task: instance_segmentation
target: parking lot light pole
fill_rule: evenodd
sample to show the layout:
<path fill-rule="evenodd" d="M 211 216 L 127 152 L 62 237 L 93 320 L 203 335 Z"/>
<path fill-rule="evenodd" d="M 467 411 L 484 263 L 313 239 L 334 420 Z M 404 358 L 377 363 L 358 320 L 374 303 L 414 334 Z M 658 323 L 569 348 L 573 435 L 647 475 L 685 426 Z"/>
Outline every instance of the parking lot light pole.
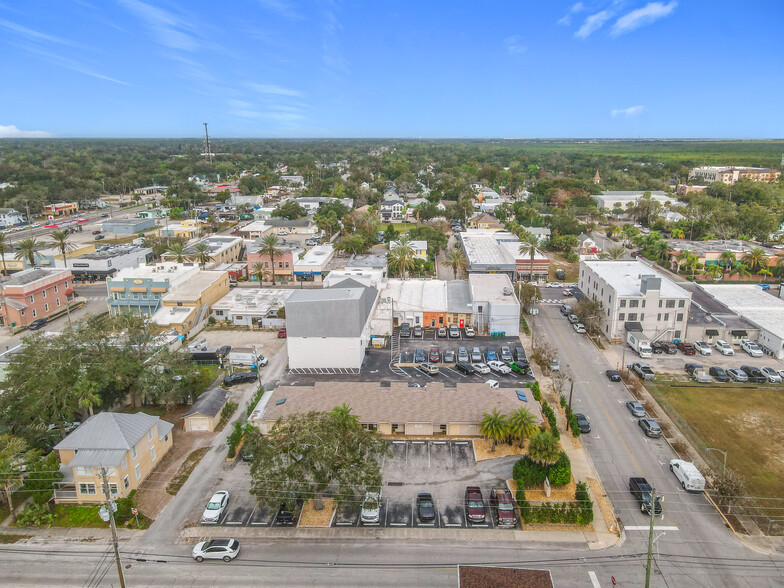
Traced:
<path fill-rule="evenodd" d="M 723 454 L 723 461 L 722 478 L 724 478 L 725 477 L 726 469 L 727 451 L 722 450 L 720 449 L 707 447 L 706 450 L 709 451 L 715 451 L 719 452 Z"/>

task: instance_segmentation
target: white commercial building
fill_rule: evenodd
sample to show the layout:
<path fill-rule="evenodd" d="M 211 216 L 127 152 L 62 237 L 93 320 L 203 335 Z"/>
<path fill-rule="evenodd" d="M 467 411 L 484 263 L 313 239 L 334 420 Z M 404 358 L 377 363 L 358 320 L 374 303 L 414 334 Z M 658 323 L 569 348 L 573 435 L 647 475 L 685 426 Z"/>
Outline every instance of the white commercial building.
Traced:
<path fill-rule="evenodd" d="M 593 198 L 597 200 L 599 208 L 610 210 L 617 208 L 624 210 L 630 205 L 636 204 L 638 200 L 642 198 L 645 191 L 639 190 L 637 191 L 605 191 L 600 195 L 592 195 Z M 673 203 L 678 203 L 676 195 L 670 195 L 663 191 L 649 191 L 652 200 L 658 201 L 662 204 Z"/>
<path fill-rule="evenodd" d="M 580 262 L 579 288 L 585 296 L 601 303 L 602 333 L 612 342 L 625 341 L 627 326 L 631 330 L 642 330 L 649 340 L 671 340 L 685 337 L 691 301 L 691 293 L 682 288 L 662 274 L 640 261 L 609 261 L 584 261 Z"/>
<path fill-rule="evenodd" d="M 271 328 L 285 325 L 285 319 L 278 318 L 278 311 L 285 306 L 286 302 L 294 291 L 290 289 L 270 288 L 235 288 L 212 305 L 212 316 L 219 321 L 227 321 L 239 326 L 250 326 L 254 325 Z"/>
<path fill-rule="evenodd" d="M 134 268 L 152 261 L 154 256 L 151 248 L 137 246 L 129 244 L 115 245 L 100 246 L 96 252 L 82 255 L 64 260 L 55 258 L 54 265 L 58 267 L 68 267 L 77 279 L 100 280 L 106 279 L 120 271 L 127 268 Z"/>
<path fill-rule="evenodd" d="M 514 293 L 511 281 L 506 274 L 470 274 L 468 278 L 475 329 L 479 334 L 488 334 L 496 332 L 504 332 L 506 337 L 519 335 L 520 317 L 520 304 Z"/>

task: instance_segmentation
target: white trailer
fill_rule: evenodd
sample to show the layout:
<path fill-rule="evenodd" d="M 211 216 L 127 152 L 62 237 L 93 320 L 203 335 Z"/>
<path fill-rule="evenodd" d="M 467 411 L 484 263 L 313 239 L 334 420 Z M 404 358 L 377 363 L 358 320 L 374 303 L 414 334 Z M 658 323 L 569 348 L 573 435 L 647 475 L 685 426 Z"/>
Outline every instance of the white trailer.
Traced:
<path fill-rule="evenodd" d="M 641 358 L 652 358 L 652 348 L 647 338 L 640 332 L 627 332 L 627 342 Z"/>

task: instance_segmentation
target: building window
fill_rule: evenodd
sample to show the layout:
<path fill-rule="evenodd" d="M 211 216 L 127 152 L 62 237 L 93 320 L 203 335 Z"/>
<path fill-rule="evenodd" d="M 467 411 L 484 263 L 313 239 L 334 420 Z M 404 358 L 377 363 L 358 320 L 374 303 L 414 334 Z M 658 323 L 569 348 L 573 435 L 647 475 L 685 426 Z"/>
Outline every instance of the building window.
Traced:
<path fill-rule="evenodd" d="M 392 433 L 396 433 L 398 429 L 399 425 L 397 424 L 391 424 L 391 431 Z"/>
<path fill-rule="evenodd" d="M 130 484 L 129 483 L 129 478 L 126 474 L 123 479 L 123 484 L 125 489 L 128 489 Z"/>
<path fill-rule="evenodd" d="M 42 292 L 42 296 L 45 300 L 47 296 L 47 294 L 46 289 L 45 288 Z"/>
<path fill-rule="evenodd" d="M 33 318 L 35 318 L 37 315 L 37 311 L 38 310 L 34 309 L 33 308 L 32 313 Z"/>
<path fill-rule="evenodd" d="M 58 298 L 56 300 L 56 306 L 59 307 L 61 306 L 61 301 L 58 296 Z"/>
<path fill-rule="evenodd" d="M 164 442 L 168 442 L 169 440 L 169 436 L 167 433 L 164 438 Z"/>
<path fill-rule="evenodd" d="M 137 453 L 136 446 L 133 446 L 131 450 L 131 453 L 132 459 L 136 459 L 137 457 Z"/>
<path fill-rule="evenodd" d="M 440 325 L 443 325 L 444 323 L 444 317 L 440 315 L 438 321 Z"/>
<path fill-rule="evenodd" d="M 122 470 L 126 470 L 127 468 L 127 458 L 125 457 L 124 456 L 121 462 L 121 466 Z"/>
<path fill-rule="evenodd" d="M 658 313 L 657 316 L 657 321 L 661 321 L 661 313 Z"/>
<path fill-rule="evenodd" d="M 645 315 L 643 312 L 640 316 L 640 321 L 644 321 L 645 317 Z"/>
<path fill-rule="evenodd" d="M 669 313 L 665 313 L 664 315 L 664 319 L 665 321 L 669 321 Z"/>
<path fill-rule="evenodd" d="M 678 303 L 678 308 L 684 308 L 685 306 L 685 300 L 679 300 Z"/>
<path fill-rule="evenodd" d="M 637 313 L 629 313 L 628 318 L 629 321 L 636 321 L 637 319 Z"/>
<path fill-rule="evenodd" d="M 151 459 L 154 462 L 156 459 L 156 453 L 155 446 L 150 447 Z"/>
<path fill-rule="evenodd" d="M 285 262 L 285 268 L 288 269 L 289 269 L 289 262 Z"/>
<path fill-rule="evenodd" d="M 675 300 L 667 300 L 666 303 L 666 308 L 675 308 Z"/>
<path fill-rule="evenodd" d="M 619 321 L 624 321 L 625 319 L 625 313 L 619 313 Z"/>
<path fill-rule="evenodd" d="M 677 322 L 681 322 L 683 319 L 683 313 L 677 313 L 676 320 Z"/>
<path fill-rule="evenodd" d="M 646 300 L 644 299 L 643 298 L 641 306 L 644 308 L 645 308 L 646 304 Z"/>
<path fill-rule="evenodd" d="M 58 291 L 58 285 L 54 285 L 54 293 L 57 293 Z"/>
<path fill-rule="evenodd" d="M 34 301 L 34 295 L 30 295 L 29 298 L 30 302 L 33 303 Z"/>
<path fill-rule="evenodd" d="M 279 267 L 279 269 L 283 269 L 283 262 L 281 261 L 279 261 L 278 269 Z"/>
<path fill-rule="evenodd" d="M 141 477 L 141 470 L 140 465 L 137 464 L 135 467 L 135 475 L 137 480 L 139 480 Z"/>
<path fill-rule="evenodd" d="M 45 312 L 49 312 L 49 307 L 48 303 L 45 303 L 44 306 Z"/>
<path fill-rule="evenodd" d="M 92 476 L 93 472 L 91 467 L 79 466 L 75 466 L 74 469 L 74 474 L 78 476 Z"/>
<path fill-rule="evenodd" d="M 675 339 L 680 339 L 681 337 L 681 332 L 680 330 L 676 330 L 674 336 Z"/>
<path fill-rule="evenodd" d="M 225 313 L 221 310 L 216 310 L 215 312 L 216 316 L 223 316 L 224 314 Z"/>
<path fill-rule="evenodd" d="M 661 308 L 663 304 L 663 302 L 660 298 L 659 302 L 658 306 L 660 307 L 658 308 Z"/>
<path fill-rule="evenodd" d="M 625 308 L 626 306 L 626 302 L 628 302 L 624 299 L 623 298 L 620 302 L 619 307 L 621 308 Z"/>
<path fill-rule="evenodd" d="M 25 311 L 23 308 L 20 312 L 21 316 L 24 317 L 25 315 Z"/>
<path fill-rule="evenodd" d="M 639 305 L 639 300 L 635 300 L 637 299 L 633 300 L 630 300 L 629 303 L 629 307 L 632 308 L 637 308 Z"/>
<path fill-rule="evenodd" d="M 87 495 L 96 495 L 96 487 L 94 483 L 79 483 L 79 493 Z"/>
<path fill-rule="evenodd" d="M 148 441 L 152 441 L 152 429 L 150 429 L 147 434 Z"/>

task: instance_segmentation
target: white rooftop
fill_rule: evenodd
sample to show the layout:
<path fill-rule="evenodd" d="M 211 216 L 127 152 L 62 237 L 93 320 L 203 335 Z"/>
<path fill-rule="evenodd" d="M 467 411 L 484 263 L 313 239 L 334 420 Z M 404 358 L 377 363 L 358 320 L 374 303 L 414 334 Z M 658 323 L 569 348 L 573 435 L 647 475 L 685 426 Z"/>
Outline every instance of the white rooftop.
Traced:
<path fill-rule="evenodd" d="M 150 265 L 141 265 L 135 268 L 126 268 L 122 269 L 109 280 L 112 282 L 140 279 L 150 279 L 154 281 L 168 281 L 172 287 L 186 280 L 200 272 L 197 264 L 193 263 L 186 264 L 173 262 L 160 262 Z"/>
<path fill-rule="evenodd" d="M 330 243 L 316 246 L 307 251 L 302 259 L 296 259 L 294 262 L 294 268 L 299 271 L 306 270 L 309 268 L 319 268 L 329 261 L 334 253 L 334 246 Z"/>
<path fill-rule="evenodd" d="M 583 261 L 582 263 L 596 273 L 616 290 L 618 296 L 642 296 L 641 287 L 641 277 L 652 275 L 661 279 L 660 296 L 667 298 L 690 298 L 691 294 L 676 284 L 664 275 L 647 265 L 639 261 Z"/>
<path fill-rule="evenodd" d="M 222 298 L 212 305 L 212 311 L 221 310 L 228 314 L 265 314 L 270 310 L 283 307 L 287 299 L 294 291 L 293 289 L 263 288 L 238 288 L 231 291 Z"/>
<path fill-rule="evenodd" d="M 777 336 L 784 339 L 784 301 L 764 291 L 757 285 L 726 285 L 706 284 L 699 286 L 704 290 L 732 310 Z"/>
<path fill-rule="evenodd" d="M 216 282 L 220 280 L 224 280 L 228 281 L 228 273 L 224 271 L 205 270 L 203 271 L 198 271 L 188 279 L 180 282 L 172 287 L 167 294 L 163 296 L 162 301 L 197 302 L 201 297 L 202 293 Z"/>
<path fill-rule="evenodd" d="M 509 252 L 507 248 L 502 247 L 493 234 L 488 233 L 482 234 L 464 234 L 460 235 L 470 265 L 499 265 L 503 264 L 510 265 L 515 265 L 516 256 Z"/>
<path fill-rule="evenodd" d="M 511 279 L 505 274 L 486 274 L 474 273 L 469 275 L 469 285 L 471 292 L 471 297 L 474 302 L 488 302 L 491 304 L 520 304 L 514 294 Z M 504 290 L 513 292 L 508 294 L 504 294 Z"/>

